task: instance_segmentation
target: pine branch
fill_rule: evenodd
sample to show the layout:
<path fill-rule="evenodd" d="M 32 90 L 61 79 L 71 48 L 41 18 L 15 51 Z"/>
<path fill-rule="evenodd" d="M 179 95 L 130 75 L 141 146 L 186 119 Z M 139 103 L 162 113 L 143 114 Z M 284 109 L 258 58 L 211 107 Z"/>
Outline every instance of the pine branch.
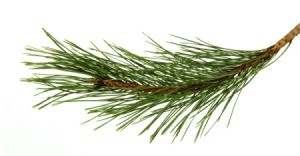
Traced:
<path fill-rule="evenodd" d="M 100 103 L 96 106 L 86 109 L 89 114 L 96 114 L 93 119 L 100 123 L 96 130 L 115 120 L 118 120 L 117 130 L 122 130 L 135 123 L 148 121 L 148 125 L 142 130 L 140 134 L 153 129 L 150 141 L 154 140 L 158 134 L 172 133 L 175 140 L 179 135 L 183 139 L 190 127 L 194 126 L 197 130 L 195 141 L 201 136 L 209 131 L 221 118 L 234 98 L 256 75 L 260 71 L 278 59 L 274 56 L 287 44 L 286 51 L 295 36 L 300 33 L 300 23 L 293 30 L 275 44 L 267 48 L 258 50 L 237 50 L 225 48 L 210 44 L 199 39 L 193 40 L 173 36 L 181 42 L 168 42 L 179 47 L 179 51 L 174 52 L 166 49 L 148 36 L 149 43 L 156 48 L 153 58 L 147 58 L 137 55 L 122 47 L 105 42 L 114 53 L 101 50 L 93 43 L 93 47 L 87 50 L 68 40 L 61 42 L 45 30 L 44 31 L 48 38 L 55 44 L 55 48 L 47 47 L 39 48 L 27 47 L 27 55 L 35 57 L 41 57 L 42 62 L 30 61 L 23 62 L 33 69 L 46 71 L 55 70 L 61 74 L 36 74 L 31 78 L 26 78 L 22 81 L 37 83 L 42 86 L 40 94 L 52 91 L 52 95 L 34 106 L 40 109 L 50 105 L 55 105 L 68 102 L 77 102 L 92 101 Z"/>

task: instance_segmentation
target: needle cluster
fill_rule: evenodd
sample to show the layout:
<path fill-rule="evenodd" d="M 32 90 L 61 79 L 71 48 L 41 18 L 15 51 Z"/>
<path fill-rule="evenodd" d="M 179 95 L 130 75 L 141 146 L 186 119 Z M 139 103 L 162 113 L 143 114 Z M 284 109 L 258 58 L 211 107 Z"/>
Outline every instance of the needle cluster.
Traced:
<path fill-rule="evenodd" d="M 198 39 L 192 40 L 180 37 L 173 36 L 180 41 L 168 43 L 179 47 L 179 51 L 171 51 L 165 48 L 147 35 L 148 41 L 155 49 L 151 58 L 137 55 L 122 47 L 105 42 L 112 52 L 103 51 L 92 43 L 91 49 L 85 49 L 72 42 L 67 40 L 63 42 L 59 41 L 49 33 L 44 30 L 48 38 L 54 43 L 54 47 L 43 47 L 39 48 L 27 47 L 27 55 L 34 57 L 41 57 L 40 61 L 26 61 L 25 64 L 35 70 L 43 71 L 43 75 L 36 73 L 30 78 L 23 79 L 23 81 L 39 84 L 41 93 L 48 93 L 49 97 L 34 106 L 40 109 L 50 105 L 55 105 L 68 102 L 78 102 L 95 101 L 97 105 L 86 109 L 89 114 L 95 114 L 94 120 L 100 123 L 96 130 L 116 119 L 117 125 L 117 130 L 122 130 L 130 125 L 141 122 L 147 123 L 140 133 L 141 134 L 151 129 L 150 141 L 154 140 L 159 134 L 172 133 L 175 139 L 179 137 L 183 138 L 191 127 L 196 127 L 195 140 L 208 132 L 215 123 L 220 120 L 224 113 L 228 109 L 231 102 L 254 77 L 260 71 L 271 63 L 275 55 L 266 55 L 265 51 L 270 48 L 255 50 L 237 50 L 219 47 Z M 58 74 L 52 74 L 54 70 Z"/>

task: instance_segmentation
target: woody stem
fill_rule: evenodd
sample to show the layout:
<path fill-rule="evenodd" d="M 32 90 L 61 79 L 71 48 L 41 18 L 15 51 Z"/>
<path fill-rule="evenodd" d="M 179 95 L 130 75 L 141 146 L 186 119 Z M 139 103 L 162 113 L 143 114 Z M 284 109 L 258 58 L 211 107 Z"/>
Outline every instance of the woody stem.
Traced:
<path fill-rule="evenodd" d="M 237 71 L 232 73 L 234 74 L 218 79 L 214 80 L 212 80 L 212 82 L 216 82 L 225 80 L 234 77 L 235 74 L 239 73 L 244 70 L 265 60 L 266 59 L 270 58 L 274 55 L 279 52 L 279 50 L 287 44 L 291 42 L 300 32 L 300 23 L 295 27 L 287 34 L 275 44 L 266 50 L 260 57 L 255 60 L 248 62 L 236 67 L 231 69 L 231 71 Z M 99 80 L 89 79 L 89 82 L 94 83 L 96 89 L 102 86 L 116 87 L 127 88 L 134 88 L 141 87 L 142 85 L 132 82 L 124 82 L 117 80 L 103 80 Z M 177 89 L 178 91 L 189 90 L 194 90 L 200 88 L 198 87 L 203 87 L 203 84 L 199 84 L 197 85 L 178 87 L 176 87 L 164 89 L 161 89 L 161 87 L 149 89 L 144 90 L 144 91 L 149 92 L 155 92 L 164 93 L 168 92 L 173 89 Z"/>
<path fill-rule="evenodd" d="M 270 54 L 274 54 L 276 53 L 283 47 L 288 43 L 292 41 L 300 32 L 300 23 L 295 27 L 287 34 L 273 46 L 269 52 Z"/>

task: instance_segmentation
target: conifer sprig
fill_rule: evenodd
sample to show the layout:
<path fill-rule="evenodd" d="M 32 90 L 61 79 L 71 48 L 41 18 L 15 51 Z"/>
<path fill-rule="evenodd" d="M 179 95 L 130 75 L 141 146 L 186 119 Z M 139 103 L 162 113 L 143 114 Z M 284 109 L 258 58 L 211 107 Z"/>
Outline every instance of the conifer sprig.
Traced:
<path fill-rule="evenodd" d="M 122 130 L 130 125 L 141 122 L 147 123 L 141 134 L 151 129 L 150 142 L 158 135 L 169 132 L 173 134 L 174 140 L 180 136 L 182 140 L 190 127 L 195 127 L 197 131 L 195 135 L 195 141 L 202 135 L 208 132 L 215 123 L 220 120 L 224 113 L 228 109 L 231 102 L 254 77 L 260 71 L 278 59 L 275 56 L 284 45 L 289 44 L 300 31 L 300 24 L 287 35 L 274 45 L 264 49 L 256 50 L 237 50 L 219 47 L 198 39 L 192 40 L 177 36 L 173 36 L 181 42 L 168 42 L 179 47 L 179 51 L 171 51 L 165 48 L 148 36 L 149 43 L 155 46 L 154 57 L 148 58 L 137 55 L 124 48 L 111 43 L 105 42 L 112 52 L 103 51 L 94 44 L 91 49 L 85 49 L 68 40 L 61 42 L 45 30 L 44 31 L 48 38 L 54 43 L 55 47 L 45 47 L 39 48 L 27 47 L 27 56 L 41 57 L 40 61 L 29 61 L 23 62 L 33 69 L 45 72 L 55 70 L 57 74 L 48 73 L 36 74 L 31 78 L 25 78 L 23 81 L 36 83 L 42 85 L 40 94 L 49 93 L 50 97 L 33 106 L 40 109 L 50 105 L 55 105 L 68 102 L 78 102 L 95 101 L 98 105 L 86 109 L 89 114 L 95 114 L 94 120 L 99 121 L 98 129 L 116 119 L 117 125 L 117 130 Z"/>

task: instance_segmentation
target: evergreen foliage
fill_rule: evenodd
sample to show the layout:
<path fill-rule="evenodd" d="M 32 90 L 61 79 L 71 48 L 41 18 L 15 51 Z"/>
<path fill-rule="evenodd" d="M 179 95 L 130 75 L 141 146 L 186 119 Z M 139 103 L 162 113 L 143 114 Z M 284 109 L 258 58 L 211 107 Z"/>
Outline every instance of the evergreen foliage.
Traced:
<path fill-rule="evenodd" d="M 111 48 L 111 52 L 103 51 L 94 44 L 91 49 L 85 49 L 68 40 L 61 42 L 44 30 L 47 36 L 54 43 L 55 47 L 44 47 L 40 48 L 26 47 L 27 55 L 33 57 L 41 57 L 40 61 L 27 61 L 23 63 L 35 70 L 50 71 L 55 71 L 59 74 L 36 74 L 32 77 L 23 79 L 23 81 L 35 83 L 41 85 L 39 94 L 49 93 L 49 97 L 34 106 L 40 109 L 50 105 L 55 105 L 68 102 L 78 102 L 95 101 L 98 105 L 86 109 L 89 114 L 96 115 L 92 120 L 97 120 L 99 124 L 98 129 L 114 120 L 118 121 L 116 130 L 122 130 L 130 125 L 141 122 L 147 122 L 146 127 L 141 130 L 141 134 L 151 129 L 150 142 L 159 134 L 172 133 L 175 139 L 180 136 L 182 140 L 192 126 L 197 129 L 195 140 L 208 132 L 215 123 L 220 120 L 226 110 L 230 108 L 229 104 L 236 98 L 245 86 L 254 78 L 257 73 L 269 65 L 277 59 L 276 54 L 282 48 L 275 45 L 261 50 L 237 50 L 219 47 L 198 39 L 192 40 L 177 36 L 173 36 L 181 42 L 168 42 L 179 47 L 179 51 L 171 51 L 165 48 L 148 36 L 149 43 L 154 46 L 153 57 L 145 57 L 137 55 L 122 47 L 106 42 L 107 46 Z M 291 44 L 291 40 L 287 40 L 285 44 Z"/>

